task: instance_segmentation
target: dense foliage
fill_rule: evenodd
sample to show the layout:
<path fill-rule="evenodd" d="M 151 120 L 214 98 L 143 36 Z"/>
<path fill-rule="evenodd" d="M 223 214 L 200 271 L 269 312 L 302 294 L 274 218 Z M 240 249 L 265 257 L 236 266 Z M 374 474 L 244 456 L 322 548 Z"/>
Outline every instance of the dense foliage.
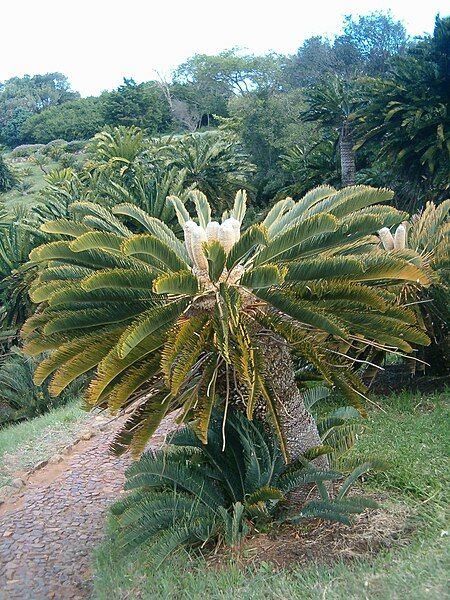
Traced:
<path fill-rule="evenodd" d="M 254 224 L 240 235 L 240 227 L 245 214 L 245 192 L 238 192 L 231 212 L 222 216 L 222 224 L 212 220 L 212 212 L 205 196 L 198 190 L 190 192 L 199 224 L 192 221 L 183 202 L 175 196 L 170 198 L 184 232 L 184 245 L 165 224 L 130 203 L 115 205 L 111 211 L 94 202 L 80 201 L 69 206 L 70 217 L 44 223 L 41 229 L 60 238 L 33 250 L 29 257 L 40 273 L 30 292 L 33 302 L 42 303 L 37 314 L 29 319 L 23 329 L 27 339 L 26 352 L 37 355 L 47 349 L 54 352 L 41 362 L 36 374 L 37 384 L 51 376 L 50 390 L 56 395 L 80 375 L 96 368 L 96 374 L 87 396 L 92 405 L 107 405 L 114 411 L 125 408 L 132 413 L 114 444 L 118 452 L 129 446 L 138 454 L 165 414 L 182 406 L 185 420 L 197 419 L 197 432 L 204 442 L 213 405 L 229 402 L 234 396 L 244 403 L 249 419 L 263 401 L 284 443 L 282 416 L 277 405 L 276 380 L 269 370 L 276 365 L 269 349 L 272 336 L 288 340 L 294 353 L 360 408 L 365 389 L 352 368 L 352 351 L 391 346 L 409 352 L 414 344 L 428 344 L 427 336 L 415 326 L 415 312 L 398 306 L 385 287 L 402 281 L 427 282 L 427 278 L 415 264 L 416 253 L 402 250 L 387 254 L 376 249 L 378 238 L 371 235 L 382 225 L 399 223 L 405 215 L 390 207 L 376 204 L 391 199 L 391 191 L 352 186 L 339 191 L 327 186 L 312 190 L 296 203 L 289 199 L 279 201 L 260 224 Z"/>
<path fill-rule="evenodd" d="M 346 478 L 340 472 L 319 470 L 308 461 L 320 452 L 319 448 L 287 466 L 274 433 L 260 422 L 249 421 L 241 412 L 233 411 L 224 419 L 223 413 L 214 412 L 209 425 L 207 445 L 201 443 L 193 431 L 186 427 L 171 435 L 166 446 L 158 451 L 145 453 L 128 471 L 125 489 L 132 492 L 112 507 L 119 529 L 114 545 L 122 552 L 129 552 L 144 543 L 150 546 L 152 559 L 156 568 L 171 552 L 184 545 L 198 545 L 213 541 L 220 536 L 227 545 L 237 548 L 247 533 L 276 520 L 300 521 L 311 518 L 318 518 L 350 524 L 349 516 L 377 506 L 375 502 L 360 496 L 348 498 L 348 494 L 354 482 L 372 466 L 368 463 L 360 466 Z M 286 497 L 293 490 L 303 487 L 310 488 L 312 483 L 318 484 L 320 498 L 311 500 L 293 512 L 286 513 Z M 331 497 L 324 483 L 344 479 L 335 497 Z"/>
<path fill-rule="evenodd" d="M 1 152 L 1 147 L 0 150 L 0 193 L 8 191 L 17 183 L 17 179 L 10 167 L 6 162 Z"/>
<path fill-rule="evenodd" d="M 53 137 L 69 140 L 91 137 L 106 125 L 140 127 L 149 135 L 169 133 L 174 134 L 219 126 L 234 130 L 257 169 L 252 180 L 260 203 L 267 204 L 279 190 L 295 183 L 303 189 L 292 189 L 298 196 L 317 183 L 360 183 L 378 186 L 388 183 L 398 194 L 397 202 L 400 207 L 417 208 L 427 200 L 440 201 L 447 195 L 449 87 L 448 83 L 449 39 L 449 18 L 437 18 L 434 34 L 414 41 L 409 39 L 403 25 L 389 14 L 377 12 L 355 18 L 346 16 L 342 33 L 332 41 L 318 36 L 306 39 L 295 55 L 248 55 L 234 49 L 224 51 L 214 56 L 194 55 L 177 68 L 169 81 L 150 81 L 138 84 L 131 79 L 124 79 L 123 85 L 96 98 L 76 98 L 63 75 L 57 74 L 10 79 L 0 86 L 0 142 L 10 146 L 35 142 L 46 143 Z M 293 169 L 283 161 L 293 150 L 300 158 Z M 306 177 L 308 185 L 298 181 L 299 174 Z"/>
<path fill-rule="evenodd" d="M 19 348 L 13 346 L 9 352 L 0 356 L 0 427 L 23 420 L 31 419 L 47 412 L 54 407 L 63 405 L 72 399 L 81 396 L 85 382 L 81 380 L 71 385 L 60 397 L 56 398 L 50 394 L 47 385 L 35 385 L 33 379 L 37 363 L 36 359 L 25 356 Z"/>
<path fill-rule="evenodd" d="M 450 145 L 450 18 L 442 19 L 437 17 L 433 37 L 424 40 L 414 46 L 405 55 L 392 60 L 390 72 L 382 79 L 369 79 L 363 87 L 363 94 L 358 112 L 360 141 L 358 146 L 368 142 L 377 146 L 376 159 L 384 159 L 393 177 L 406 179 L 414 192 L 427 200 L 433 199 L 441 200 L 449 195 Z"/>

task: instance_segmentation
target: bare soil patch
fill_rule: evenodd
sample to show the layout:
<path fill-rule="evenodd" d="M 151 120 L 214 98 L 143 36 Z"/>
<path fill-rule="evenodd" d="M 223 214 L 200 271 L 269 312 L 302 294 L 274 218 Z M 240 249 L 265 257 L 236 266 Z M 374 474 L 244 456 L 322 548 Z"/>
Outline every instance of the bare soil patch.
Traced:
<path fill-rule="evenodd" d="M 355 517 L 351 526 L 319 520 L 314 520 L 299 526 L 281 525 L 266 533 L 257 533 L 245 541 L 240 552 L 240 561 L 243 566 L 264 562 L 271 563 L 280 568 L 288 569 L 313 563 L 331 565 L 337 562 L 350 562 L 356 559 L 366 559 L 377 554 L 383 549 L 404 546 L 409 543 L 414 528 L 411 522 L 412 513 L 410 508 L 403 504 L 387 504 L 385 495 L 370 495 L 381 505 L 378 509 L 367 511 Z M 215 553 L 206 558 L 211 565 L 219 566 L 231 558 L 230 549 L 222 548 Z"/>

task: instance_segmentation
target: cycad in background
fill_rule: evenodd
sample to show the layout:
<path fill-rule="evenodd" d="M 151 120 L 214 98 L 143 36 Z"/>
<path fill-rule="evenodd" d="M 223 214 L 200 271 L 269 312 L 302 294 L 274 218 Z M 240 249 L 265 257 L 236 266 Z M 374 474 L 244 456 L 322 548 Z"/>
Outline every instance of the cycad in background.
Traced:
<path fill-rule="evenodd" d="M 431 285 L 425 288 L 413 282 L 405 283 L 398 287 L 397 292 L 399 304 L 407 304 L 416 314 L 417 321 L 429 336 L 431 343 L 427 348 L 419 348 L 417 354 L 420 361 L 408 360 L 412 374 L 427 371 L 440 375 L 447 374 L 450 361 L 450 345 L 449 334 L 450 312 L 450 222 L 449 218 L 450 200 L 446 200 L 437 206 L 432 202 L 427 202 L 424 210 L 413 216 L 410 221 L 400 224 L 392 234 L 387 226 L 378 232 L 383 249 L 388 252 L 395 250 L 408 248 L 417 253 L 419 264 L 430 279 Z"/>
<path fill-rule="evenodd" d="M 56 398 L 49 393 L 47 384 L 35 385 L 33 379 L 37 363 L 35 358 L 25 356 L 20 348 L 13 346 L 8 352 L 0 357 L 0 427 L 4 425 L 34 418 L 49 411 L 57 406 L 61 406 L 69 401 L 81 397 L 85 381 L 79 380 L 71 384 L 60 397 Z"/>
<path fill-rule="evenodd" d="M 415 311 L 398 306 L 388 288 L 402 281 L 429 283 L 425 274 L 414 264 L 418 256 L 412 251 L 385 252 L 375 248 L 375 233 L 383 225 L 392 226 L 404 220 L 406 214 L 379 204 L 393 196 L 388 190 L 359 186 L 339 190 L 326 186 L 314 189 L 297 202 L 287 199 L 277 202 L 262 223 L 254 224 L 244 231 L 237 231 L 245 212 L 245 192 L 238 192 L 232 210 L 214 224 L 210 205 L 201 191 L 191 192 L 197 215 L 195 223 L 180 200 L 171 198 L 186 235 L 181 242 L 165 224 L 130 204 L 118 205 L 111 211 L 92 203 L 78 202 L 72 206 L 74 218 L 45 223 L 43 230 L 61 238 L 32 251 L 31 261 L 40 271 L 30 296 L 42 306 L 24 327 L 27 353 L 52 352 L 37 368 L 36 383 L 51 377 L 50 390 L 56 395 L 81 374 L 95 368 L 96 375 L 88 391 L 89 403 L 131 413 L 114 446 L 119 453 L 130 446 L 137 455 L 165 415 L 181 407 L 181 421 L 193 422 L 200 439 L 205 443 L 213 406 L 240 405 L 250 419 L 267 413 L 278 434 L 285 457 L 292 459 L 321 443 L 316 424 L 306 409 L 295 380 L 292 356 L 298 356 L 328 384 L 341 390 L 362 412 L 365 388 L 355 372 L 352 355 L 367 347 L 397 348 L 410 353 L 413 344 L 426 344 L 429 338 L 417 327 Z"/>

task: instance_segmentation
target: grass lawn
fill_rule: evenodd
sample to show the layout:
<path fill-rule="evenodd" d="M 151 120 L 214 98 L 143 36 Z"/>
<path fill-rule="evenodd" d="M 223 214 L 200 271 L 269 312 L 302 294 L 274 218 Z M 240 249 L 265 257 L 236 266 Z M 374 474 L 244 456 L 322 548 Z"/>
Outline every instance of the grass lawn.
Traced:
<path fill-rule="evenodd" d="M 49 458 L 79 436 L 81 424 L 89 418 L 89 414 L 82 410 L 78 400 L 59 408 L 54 409 L 46 414 L 31 420 L 0 429 L 0 487 L 8 485 L 15 472 L 32 467 L 41 461 Z"/>
<path fill-rule="evenodd" d="M 385 412 L 372 408 L 363 434 L 349 457 L 350 462 L 376 457 L 388 462 L 389 470 L 370 477 L 365 486 L 366 491 L 390 493 L 390 503 L 408 507 L 415 530 L 410 541 L 406 546 L 383 550 L 373 559 L 354 561 L 351 566 L 340 563 L 327 567 L 314 564 L 286 570 L 278 570 L 270 563 L 262 562 L 252 567 L 240 568 L 235 560 L 219 569 L 208 567 L 203 559 L 184 553 L 175 557 L 154 574 L 147 566 L 148 560 L 145 549 L 138 550 L 132 558 L 119 560 L 115 558 L 107 541 L 98 549 L 95 566 L 94 599 L 142 599 L 199 600 L 204 598 L 226 600 L 243 599 L 247 600 L 296 598 L 316 600 L 331 599 L 374 599 L 378 600 L 405 599 L 441 599 L 449 595 L 448 572 L 450 565 L 448 517 L 445 493 L 449 485 L 449 391 L 425 397 L 407 393 L 379 400 Z"/>
<path fill-rule="evenodd" d="M 11 190 L 0 195 L 0 202 L 9 210 L 13 210 L 17 208 L 30 208 L 36 204 L 39 200 L 39 191 L 45 186 L 45 174 L 38 165 L 34 164 L 30 161 L 24 162 L 13 162 L 12 165 L 21 182 Z M 54 169 L 62 168 L 57 162 L 50 160 L 45 164 L 45 169 L 48 173 Z"/>

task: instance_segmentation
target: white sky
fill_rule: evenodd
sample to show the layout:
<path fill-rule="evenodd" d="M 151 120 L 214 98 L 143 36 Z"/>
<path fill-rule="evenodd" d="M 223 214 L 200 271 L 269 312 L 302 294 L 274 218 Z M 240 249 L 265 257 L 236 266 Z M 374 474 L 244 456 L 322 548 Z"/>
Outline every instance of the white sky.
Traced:
<path fill-rule="evenodd" d="M 344 14 L 366 14 L 374 10 L 391 10 L 394 17 L 403 20 L 410 35 L 419 35 L 432 32 L 435 15 L 447 16 L 450 12 L 449 0 L 428 0 L 421 2 L 410 0 L 280 0 L 265 2 L 261 0 L 120 0 L 17 0 L 10 2 L 3 0 L 0 7 L 0 82 L 13 76 L 59 71 L 68 76 L 73 88 L 84 95 L 97 94 L 106 89 L 111 89 L 121 84 L 124 76 L 133 78 L 138 82 L 155 78 L 155 70 L 166 75 L 179 64 L 195 53 L 213 54 L 230 47 L 241 47 L 252 53 L 263 53 L 270 50 L 282 53 L 294 53 L 305 39 L 313 35 L 333 35 L 339 33 Z"/>

